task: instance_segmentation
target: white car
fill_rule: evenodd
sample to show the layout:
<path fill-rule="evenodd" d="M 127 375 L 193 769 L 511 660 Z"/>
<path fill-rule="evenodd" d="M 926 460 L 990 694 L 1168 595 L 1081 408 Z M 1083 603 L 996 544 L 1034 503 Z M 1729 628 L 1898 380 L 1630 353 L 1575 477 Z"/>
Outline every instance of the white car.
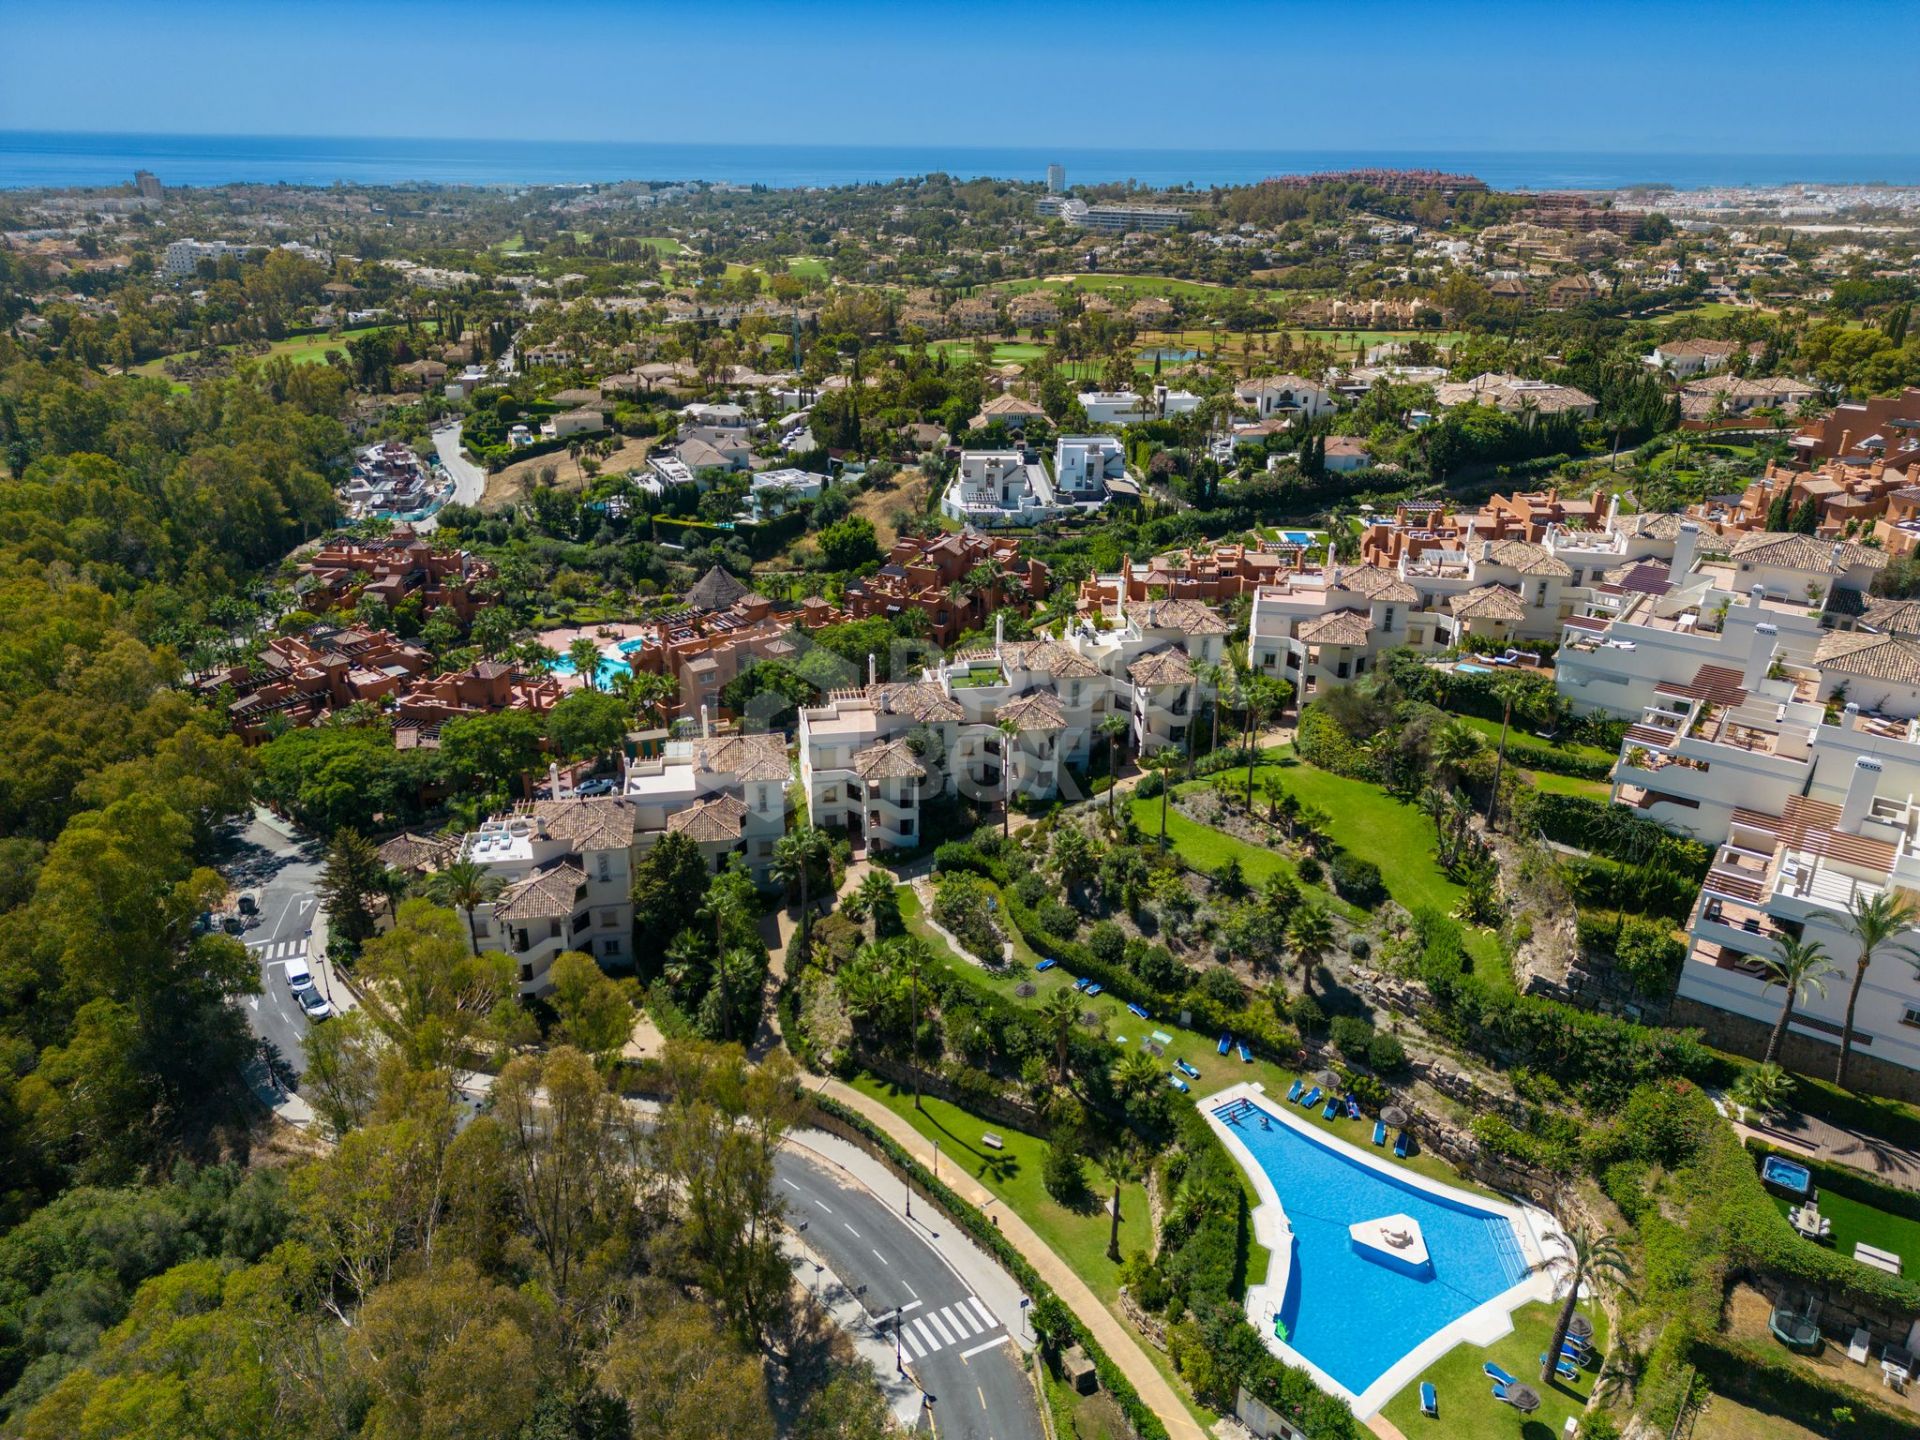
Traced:
<path fill-rule="evenodd" d="M 285 974 L 291 992 L 311 1022 L 330 1018 L 334 1009 L 327 999 L 319 993 L 305 956 L 298 956 L 285 961 Z"/>

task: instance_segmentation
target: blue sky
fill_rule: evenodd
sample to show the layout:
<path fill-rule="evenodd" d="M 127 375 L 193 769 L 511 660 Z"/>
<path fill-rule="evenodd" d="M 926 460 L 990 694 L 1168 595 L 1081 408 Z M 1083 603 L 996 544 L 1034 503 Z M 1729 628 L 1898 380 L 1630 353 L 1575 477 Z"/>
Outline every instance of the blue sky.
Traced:
<path fill-rule="evenodd" d="M 700 142 L 1445 151 L 1462 149 L 1829 154 L 1908 154 L 1916 133 L 1911 86 L 1865 57 L 1913 55 L 1920 38 L 1920 3 L 1783 4 L 1772 0 L 1625 0 L 1611 4 L 1369 0 L 1161 3 L 1115 0 L 775 4 L 746 0 L 569 0 L 565 5 L 435 0 L 139 0 L 0 1 L 0 129 Z"/>

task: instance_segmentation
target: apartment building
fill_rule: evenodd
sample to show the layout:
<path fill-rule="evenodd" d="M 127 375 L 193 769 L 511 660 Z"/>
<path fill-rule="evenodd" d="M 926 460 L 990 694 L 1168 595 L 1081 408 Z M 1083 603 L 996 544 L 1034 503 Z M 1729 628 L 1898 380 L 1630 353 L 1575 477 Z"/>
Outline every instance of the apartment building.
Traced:
<path fill-rule="evenodd" d="M 1091 425 L 1124 425 L 1138 423 L 1145 419 L 1162 418 L 1190 413 L 1199 407 L 1202 398 L 1184 390 L 1171 390 L 1164 386 L 1157 386 L 1144 395 L 1129 390 L 1081 392 L 1077 398 Z"/>
<path fill-rule="evenodd" d="M 966 630 L 983 629 L 990 615 L 1006 608 L 1024 615 L 1049 592 L 1049 570 L 1045 563 L 1022 556 L 1017 539 L 989 537 L 971 527 L 957 534 L 943 534 L 933 538 L 901 536 L 876 574 L 848 582 L 843 603 L 852 619 L 891 618 L 912 607 L 927 614 L 930 639 L 944 648 Z M 978 585 L 982 570 L 992 573 L 990 584 Z"/>
<path fill-rule="evenodd" d="M 301 563 L 295 586 L 302 608 L 319 614 L 357 601 L 362 594 L 376 596 L 391 608 L 417 597 L 424 613 L 449 606 L 464 625 L 487 603 L 479 588 L 495 574 L 494 567 L 465 551 L 431 542 L 407 526 L 396 526 L 385 539 L 328 541 Z"/>
<path fill-rule="evenodd" d="M 1108 435 L 1060 436 L 1055 445 L 1054 481 L 1057 493 L 1064 502 L 1075 504 L 1098 504 L 1108 499 L 1114 483 L 1128 481 L 1124 446 L 1117 437 Z"/>
<path fill-rule="evenodd" d="M 633 846 L 642 855 L 667 834 L 680 834 L 697 843 L 712 872 L 718 873 L 738 854 L 758 884 L 766 885 L 775 841 L 784 833 L 791 771 L 785 740 L 778 734 L 716 734 L 703 716 L 703 734 L 691 740 L 669 741 L 660 756 L 626 761 L 620 797 L 632 808 Z"/>
<path fill-rule="evenodd" d="M 959 469 L 942 498 L 942 512 L 955 520 L 984 528 L 1036 525 L 1059 514 L 1063 506 L 1050 475 L 1033 450 L 962 451 Z"/>
<path fill-rule="evenodd" d="M 1253 592 L 1259 585 L 1275 583 L 1304 563 L 1305 547 L 1285 542 L 1260 541 L 1251 546 L 1238 542 L 1217 542 L 1207 549 L 1179 549 L 1136 563 L 1131 556 L 1123 556 L 1121 570 L 1082 581 L 1076 599 L 1076 612 L 1084 616 L 1106 616 L 1125 604 L 1157 598 L 1188 599 L 1208 603 L 1228 601 Z"/>
<path fill-rule="evenodd" d="M 1906 457 L 1920 451 L 1920 387 L 1907 387 L 1900 395 L 1839 404 L 1819 418 L 1803 424 L 1788 443 L 1799 460 L 1808 465 L 1861 452 L 1881 457 L 1904 469 Z"/>
<path fill-rule="evenodd" d="M 1591 396 L 1575 387 L 1489 371 L 1464 382 L 1443 383 L 1436 387 L 1436 402 L 1444 408 L 1476 403 L 1487 404 L 1512 414 L 1530 414 L 1542 417 L 1571 414 L 1581 419 L 1591 419 L 1597 414 L 1598 402 Z"/>
<path fill-rule="evenodd" d="M 249 246 L 223 241 L 203 241 L 191 239 L 181 239 L 169 243 L 163 253 L 160 269 L 163 277 L 170 279 L 190 278 L 196 274 L 201 261 L 244 255 Z"/>
<path fill-rule="evenodd" d="M 1283 375 L 1242 381 L 1234 389 L 1234 398 L 1237 403 L 1254 409 L 1261 420 L 1313 420 L 1332 413 L 1335 408 L 1334 398 L 1324 386 L 1296 375 Z"/>
<path fill-rule="evenodd" d="M 536 800 L 488 821 L 461 841 L 458 855 L 475 863 L 504 886 L 494 900 L 477 908 L 472 921 L 480 949 L 507 952 L 517 964 L 520 994 L 537 997 L 551 990 L 550 968 L 558 955 L 573 949 L 587 954 L 611 969 L 632 966 L 632 852 L 635 830 L 632 804 L 622 798 Z"/>
<path fill-rule="evenodd" d="M 998 622 L 993 648 L 950 657 L 914 679 L 836 692 L 822 705 L 800 711 L 800 778 L 812 824 L 847 829 L 857 844 L 906 849 L 920 844 L 921 798 L 944 791 L 993 802 L 1006 790 L 1042 799 L 1060 791 L 1064 770 L 1088 765 L 1098 728 L 1110 715 L 1125 717 L 1133 744 L 1142 754 L 1184 744 L 1198 704 L 1200 673 L 1223 658 L 1227 624 L 1214 610 L 1184 598 L 1120 606 L 1113 629 L 1078 620 L 1062 638 L 1008 643 Z"/>

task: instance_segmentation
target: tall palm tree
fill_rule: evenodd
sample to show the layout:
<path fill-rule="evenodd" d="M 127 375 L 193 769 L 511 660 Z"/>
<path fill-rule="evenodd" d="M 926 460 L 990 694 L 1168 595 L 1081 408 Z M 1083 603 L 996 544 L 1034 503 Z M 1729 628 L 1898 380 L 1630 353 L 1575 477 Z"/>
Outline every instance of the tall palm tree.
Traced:
<path fill-rule="evenodd" d="M 810 882 L 812 873 L 827 853 L 825 836 L 811 825 L 802 824 L 775 841 L 769 873 L 784 885 L 798 890 L 801 909 L 801 944 L 803 954 L 810 951 Z"/>
<path fill-rule="evenodd" d="M 1001 766 L 1003 789 L 1003 839 L 1010 837 L 1011 800 L 1013 793 L 1013 751 L 1020 730 L 1016 722 L 1003 718 L 995 725 L 1003 737 L 1002 744 Z"/>
<path fill-rule="evenodd" d="M 1039 1007 L 1039 1015 L 1043 1029 L 1051 1033 L 1055 1045 L 1056 1081 L 1063 1082 L 1066 1074 L 1068 1043 L 1079 1018 L 1079 1008 L 1076 994 L 1072 989 L 1063 987 L 1050 993 Z"/>
<path fill-rule="evenodd" d="M 1132 1050 L 1123 1057 L 1113 1071 L 1113 1083 L 1116 1094 L 1126 1101 L 1152 1093 L 1164 1083 L 1161 1071 L 1155 1059 L 1143 1050 Z"/>
<path fill-rule="evenodd" d="M 1482 754 L 1485 748 L 1485 739 L 1478 731 L 1458 717 L 1445 722 L 1434 735 L 1431 748 L 1432 761 L 1448 781 L 1456 785 L 1469 765 Z"/>
<path fill-rule="evenodd" d="M 1541 1384 L 1550 1386 L 1555 1383 L 1555 1373 L 1582 1287 L 1590 1279 L 1606 1273 L 1623 1282 L 1631 1278 L 1632 1269 L 1617 1240 L 1610 1233 L 1593 1231 L 1576 1224 L 1563 1233 L 1562 1253 L 1549 1262 L 1566 1285 L 1566 1294 L 1551 1343 L 1547 1349 L 1541 1371 Z"/>
<path fill-rule="evenodd" d="M 1140 1167 L 1138 1155 L 1131 1137 L 1123 1132 L 1121 1138 L 1101 1152 L 1099 1164 L 1113 1188 L 1110 1212 L 1110 1230 L 1106 1256 L 1111 1262 L 1119 1263 L 1121 1259 L 1118 1236 L 1121 1214 L 1121 1199 L 1124 1185 L 1138 1177 Z"/>
<path fill-rule="evenodd" d="M 1211 700 L 1212 718 L 1210 752 L 1218 750 L 1219 714 L 1222 702 L 1222 690 L 1229 673 L 1227 667 L 1217 663 L 1203 663 L 1199 668 L 1199 677 Z"/>
<path fill-rule="evenodd" d="M 879 940 L 883 922 L 882 917 L 887 911 L 887 907 L 896 903 L 895 882 L 889 873 L 878 868 L 870 868 L 856 889 L 854 897 L 860 907 L 873 922 L 875 939 Z"/>
<path fill-rule="evenodd" d="M 1302 905 L 1294 914 L 1288 926 L 1288 940 L 1301 966 L 1303 993 L 1313 995 L 1313 973 L 1332 945 L 1334 936 L 1332 922 L 1327 913 L 1316 905 Z"/>
<path fill-rule="evenodd" d="M 588 689 L 599 689 L 599 672 L 602 660 L 598 646 L 594 640 L 586 636 L 580 636 L 568 644 L 567 658 Z"/>
<path fill-rule="evenodd" d="M 650 719 L 657 725 L 664 719 L 666 706 L 676 693 L 678 688 L 674 680 L 663 674 L 634 668 L 622 681 L 624 699 L 635 708 L 636 716 Z"/>
<path fill-rule="evenodd" d="M 1142 768 L 1158 775 L 1160 782 L 1160 815 L 1159 848 L 1164 851 L 1168 846 L 1167 830 L 1169 793 L 1173 778 L 1173 772 L 1179 768 L 1181 763 L 1179 755 L 1174 751 L 1164 749 L 1151 755 L 1143 755 L 1139 763 Z"/>
<path fill-rule="evenodd" d="M 1114 816 L 1115 794 L 1117 787 L 1117 768 L 1123 736 L 1129 731 L 1130 725 L 1126 717 L 1117 713 L 1110 713 L 1094 728 L 1106 739 L 1109 762 L 1109 797 L 1108 814 L 1110 823 Z"/>
<path fill-rule="evenodd" d="M 462 857 L 448 864 L 430 877 L 426 887 L 429 896 L 439 903 L 453 905 L 464 911 L 468 922 L 472 952 L 477 955 L 478 951 L 475 909 L 498 894 L 504 885 L 502 879 L 488 868 L 469 858 Z"/>
<path fill-rule="evenodd" d="M 1857 1000 L 1866 974 L 1877 953 L 1897 935 L 1914 927 L 1915 918 L 1912 903 L 1888 890 L 1868 896 L 1856 894 L 1848 908 L 1847 929 L 1861 947 L 1849 992 L 1834 1083 L 1845 1089 L 1851 1054 Z M 1914 959 L 1911 947 L 1901 944 L 1891 948 L 1909 959 Z"/>
<path fill-rule="evenodd" d="M 1819 943 L 1790 938 L 1782 942 L 1778 955 L 1762 955 L 1760 959 L 1767 972 L 1766 987 L 1780 985 L 1785 991 L 1782 1009 L 1770 1036 L 1762 1062 L 1766 1066 L 1775 1063 L 1796 1003 L 1811 993 L 1825 996 L 1825 978 L 1837 969 Z"/>

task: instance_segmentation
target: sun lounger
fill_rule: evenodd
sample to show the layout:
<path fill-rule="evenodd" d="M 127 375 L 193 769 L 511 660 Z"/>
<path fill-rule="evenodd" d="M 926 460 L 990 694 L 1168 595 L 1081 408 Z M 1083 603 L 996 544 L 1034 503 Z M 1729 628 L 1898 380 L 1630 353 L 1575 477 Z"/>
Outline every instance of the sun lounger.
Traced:
<path fill-rule="evenodd" d="M 1869 1362 L 1871 1334 L 1864 1328 L 1855 1328 L 1848 1346 L 1847 1355 L 1850 1361 L 1864 1366 Z"/>
<path fill-rule="evenodd" d="M 1127 1008 L 1137 1019 L 1146 1020 L 1150 1018 L 1149 1013 L 1145 1008 L 1135 1003 L 1129 1002 Z"/>
<path fill-rule="evenodd" d="M 1222 1056 L 1228 1055 L 1231 1039 L 1229 1034 L 1223 1033 L 1218 1042 L 1217 1049 L 1217 1053 Z"/>
<path fill-rule="evenodd" d="M 1289 1103 L 1298 1102 L 1305 1090 L 1305 1085 L 1303 1080 L 1296 1078 L 1291 1087 L 1286 1098 Z"/>
<path fill-rule="evenodd" d="M 1349 1093 L 1344 1100 L 1347 1117 L 1353 1120 L 1361 1119 L 1361 1113 L 1357 1099 Z"/>
<path fill-rule="evenodd" d="M 1388 1128 L 1384 1121 L 1376 1121 L 1374 1129 L 1372 1143 L 1376 1146 L 1384 1146 L 1388 1131 Z"/>
<path fill-rule="evenodd" d="M 1004 1138 L 994 1132 L 984 1132 L 982 1138 L 982 1143 L 989 1148 L 996 1150 L 1004 1149 Z"/>
<path fill-rule="evenodd" d="M 1076 978 L 1073 982 L 1073 988 L 1077 991 L 1084 991 L 1088 985 L 1092 983 L 1090 979 L 1082 977 L 1083 978 Z"/>
<path fill-rule="evenodd" d="M 1175 1061 L 1175 1066 L 1180 1072 L 1191 1079 L 1200 1079 L 1200 1071 L 1182 1058 Z"/>
<path fill-rule="evenodd" d="M 1558 1361 L 1555 1367 L 1556 1372 L 1561 1378 L 1569 1380 L 1578 1380 L 1580 1372 L 1576 1364 L 1563 1356 Z M 1540 1364 L 1544 1367 L 1547 1358 L 1546 1353 L 1542 1352 L 1539 1357 Z"/>
<path fill-rule="evenodd" d="M 1406 1159 L 1408 1154 L 1410 1139 L 1408 1132 L 1403 1128 L 1397 1136 L 1393 1149 L 1394 1156 L 1399 1159 Z"/>
<path fill-rule="evenodd" d="M 1090 997 L 1095 996 L 1103 992 L 1104 987 L 1098 983 L 1091 983 L 1087 988 L 1085 993 Z"/>
<path fill-rule="evenodd" d="M 1242 1041 L 1237 1043 L 1237 1049 L 1241 1059 L 1244 1063 L 1248 1064 L 1252 1063 L 1253 1058 L 1249 1049 L 1245 1042 Z"/>
<path fill-rule="evenodd" d="M 1517 1378 L 1506 1371 L 1494 1362 L 1488 1361 L 1483 1363 L 1483 1373 L 1489 1377 L 1502 1387 L 1509 1386 L 1519 1383 Z"/>
<path fill-rule="evenodd" d="M 1429 1382 L 1423 1382 L 1420 1387 L 1421 1412 L 1426 1416 L 1438 1418 L 1438 1407 L 1437 1392 L 1433 1384 Z"/>
<path fill-rule="evenodd" d="M 1327 1120 L 1335 1119 L 1339 1111 L 1339 1100 L 1337 1096 L 1329 1095 L 1325 1106 L 1322 1112 L 1322 1119 Z"/>
<path fill-rule="evenodd" d="M 1035 965 L 1036 972 L 1043 972 L 1056 966 L 1058 962 L 1053 958 L 1044 958 Z"/>
<path fill-rule="evenodd" d="M 1299 1102 L 1303 1108 L 1312 1109 L 1318 1102 L 1322 1094 L 1321 1089 L 1316 1086 L 1300 1098 Z"/>
<path fill-rule="evenodd" d="M 1190 1092 L 1190 1086 L 1177 1074 L 1172 1074 L 1168 1077 L 1171 1085 L 1180 1092 L 1184 1094 Z"/>
<path fill-rule="evenodd" d="M 1854 1258 L 1862 1263 L 1895 1275 L 1902 1274 L 1902 1259 L 1899 1255 L 1862 1243 L 1856 1243 L 1854 1250 Z"/>

